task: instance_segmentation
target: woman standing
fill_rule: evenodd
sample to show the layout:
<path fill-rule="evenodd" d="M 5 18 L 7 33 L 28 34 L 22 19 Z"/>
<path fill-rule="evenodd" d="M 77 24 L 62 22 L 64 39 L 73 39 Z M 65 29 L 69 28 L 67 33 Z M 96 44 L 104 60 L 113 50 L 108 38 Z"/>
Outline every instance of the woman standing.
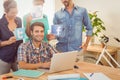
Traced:
<path fill-rule="evenodd" d="M 45 0 L 33 0 L 33 8 L 31 12 L 27 14 L 23 17 L 23 24 L 26 30 L 26 32 L 27 36 L 24 38 L 24 42 L 30 41 L 29 40 L 30 36 L 31 38 L 30 32 L 30 28 L 29 28 L 31 24 L 35 23 L 36 22 L 42 22 L 44 25 L 45 26 L 44 31 L 44 39 L 43 39 L 46 43 L 48 41 L 46 36 L 48 33 L 49 27 L 48 20 L 47 16 L 43 13 L 43 6 L 45 2 Z"/>
<path fill-rule="evenodd" d="M 19 44 L 22 43 L 22 40 L 17 41 L 13 33 L 16 28 L 18 28 L 22 27 L 21 19 L 17 17 L 16 16 L 18 12 L 17 8 L 17 4 L 16 1 L 12 0 L 9 0 L 5 1 L 3 5 L 5 13 L 4 13 L 2 18 L 0 20 L 0 74 L 2 74 L 10 72 L 10 68 L 11 69 L 14 71 L 18 70 L 17 69 L 17 65 L 16 61 L 17 51 Z"/>

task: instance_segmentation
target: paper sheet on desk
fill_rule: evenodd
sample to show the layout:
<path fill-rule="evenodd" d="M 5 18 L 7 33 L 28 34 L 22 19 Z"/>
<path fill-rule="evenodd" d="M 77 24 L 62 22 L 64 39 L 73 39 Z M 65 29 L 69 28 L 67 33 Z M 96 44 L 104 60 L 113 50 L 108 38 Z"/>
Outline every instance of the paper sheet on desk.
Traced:
<path fill-rule="evenodd" d="M 107 76 L 100 72 L 99 73 L 95 73 L 91 76 L 89 76 L 93 73 L 82 73 L 90 80 L 111 80 L 111 79 L 107 77 Z"/>
<path fill-rule="evenodd" d="M 89 79 L 80 77 L 80 74 L 63 74 L 61 75 L 50 75 L 48 76 L 48 80 L 87 80 Z"/>
<path fill-rule="evenodd" d="M 13 72 L 13 75 L 17 76 L 21 76 L 26 77 L 36 78 L 44 74 L 45 72 L 34 70 L 28 70 L 20 69 L 17 71 Z"/>
<path fill-rule="evenodd" d="M 58 79 L 61 80 L 89 80 L 86 78 L 68 78 L 66 79 Z"/>

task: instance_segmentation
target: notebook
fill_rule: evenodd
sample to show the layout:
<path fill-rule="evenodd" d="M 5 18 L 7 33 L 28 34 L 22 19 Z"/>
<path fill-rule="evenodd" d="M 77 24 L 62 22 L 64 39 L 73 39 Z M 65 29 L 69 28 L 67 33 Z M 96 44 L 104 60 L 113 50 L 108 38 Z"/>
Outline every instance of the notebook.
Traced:
<path fill-rule="evenodd" d="M 96 73 L 92 73 L 94 74 L 90 73 L 82 73 L 90 80 L 112 80 L 104 74 L 100 72 Z M 91 76 L 91 74 L 92 74 L 92 75 Z"/>
<path fill-rule="evenodd" d="M 36 78 L 44 74 L 45 72 L 33 70 L 28 70 L 20 69 L 17 71 L 13 72 L 13 75 L 17 76 L 21 76 L 26 77 Z"/>

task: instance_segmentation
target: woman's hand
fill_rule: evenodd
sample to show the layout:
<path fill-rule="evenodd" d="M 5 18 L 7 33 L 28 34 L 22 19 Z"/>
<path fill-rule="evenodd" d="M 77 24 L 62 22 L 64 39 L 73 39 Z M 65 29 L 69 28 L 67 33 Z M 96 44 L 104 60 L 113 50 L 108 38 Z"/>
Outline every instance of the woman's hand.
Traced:
<path fill-rule="evenodd" d="M 17 37 L 13 36 L 9 38 L 8 43 L 9 45 L 16 42 L 16 38 Z"/>

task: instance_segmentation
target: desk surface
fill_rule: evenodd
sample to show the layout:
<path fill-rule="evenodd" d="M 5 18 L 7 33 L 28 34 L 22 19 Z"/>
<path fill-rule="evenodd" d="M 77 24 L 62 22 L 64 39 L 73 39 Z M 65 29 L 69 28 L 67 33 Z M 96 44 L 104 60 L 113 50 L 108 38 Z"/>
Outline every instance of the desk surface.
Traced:
<path fill-rule="evenodd" d="M 94 52 L 101 53 L 101 52 L 103 49 L 101 45 L 99 44 L 91 44 L 93 45 L 89 45 L 87 49 L 87 51 Z M 117 48 L 112 46 L 107 46 L 107 51 L 111 53 L 112 54 L 113 52 L 113 54 L 117 52 Z"/>
<path fill-rule="evenodd" d="M 86 77 L 82 74 L 85 72 L 102 72 L 103 73 L 113 80 L 119 80 L 120 78 L 120 69 L 113 68 L 105 66 L 97 65 L 89 63 L 84 62 L 80 62 L 77 64 L 80 68 L 79 69 L 75 69 L 66 71 L 63 71 L 58 73 L 48 74 L 46 73 L 38 78 L 35 79 L 22 77 L 24 80 L 47 80 L 47 76 L 50 75 L 65 74 L 75 73 L 79 73 L 81 75 L 79 76 Z M 6 79 L 8 80 L 19 80 L 17 79 L 21 77 L 14 76 L 14 79 L 13 78 L 11 79 Z M 10 74 L 1 75 L 0 78 L 3 76 L 12 76 L 12 73 L 8 73 Z"/>

